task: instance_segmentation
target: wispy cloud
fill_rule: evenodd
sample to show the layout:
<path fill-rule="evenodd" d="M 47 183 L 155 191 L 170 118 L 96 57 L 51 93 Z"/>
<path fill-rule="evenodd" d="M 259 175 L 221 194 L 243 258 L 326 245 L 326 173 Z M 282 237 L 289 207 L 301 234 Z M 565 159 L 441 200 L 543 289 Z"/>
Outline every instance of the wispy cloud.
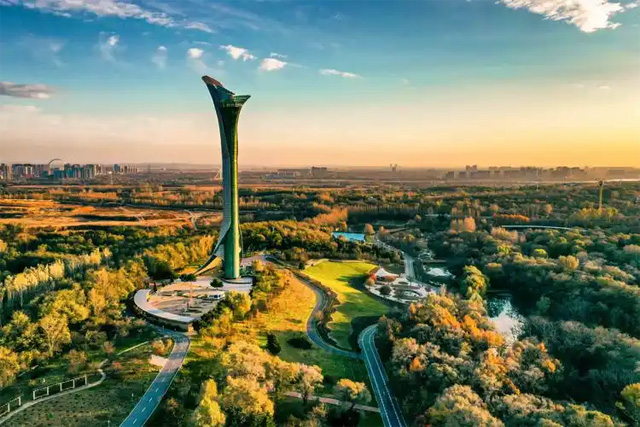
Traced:
<path fill-rule="evenodd" d="M 288 63 L 284 61 L 274 58 L 266 58 L 261 61 L 259 68 L 262 71 L 274 71 L 279 70 L 285 67 Z"/>
<path fill-rule="evenodd" d="M 98 44 L 98 48 L 102 57 L 106 61 L 113 62 L 117 61 L 114 54 L 118 47 L 120 39 L 118 34 L 100 33 L 99 38 Z"/>
<path fill-rule="evenodd" d="M 270 55 L 270 57 L 277 58 L 281 58 L 286 59 L 287 57 L 287 55 L 280 54 L 275 52 L 271 52 Z"/>
<path fill-rule="evenodd" d="M 0 95 L 18 98 L 46 99 L 50 98 L 54 91 L 48 86 L 40 84 L 17 84 L 5 81 L 0 83 Z"/>
<path fill-rule="evenodd" d="M 209 33 L 214 31 L 207 25 L 197 21 L 191 21 L 178 17 L 174 17 L 163 11 L 155 11 L 130 2 L 118 0 L 0 0 L 0 4 L 7 6 L 22 6 L 27 8 L 55 14 L 60 16 L 71 17 L 75 15 L 92 15 L 100 17 L 116 17 L 124 19 L 129 18 L 143 20 L 150 24 L 172 28 L 176 27 L 197 30 Z"/>
<path fill-rule="evenodd" d="M 158 68 L 158 69 L 162 70 L 166 68 L 168 57 L 168 49 L 164 46 L 159 46 L 154 53 L 151 60 Z"/>
<path fill-rule="evenodd" d="M 499 0 L 499 2 L 505 4 L 508 8 L 519 9 L 524 8 L 533 13 L 542 15 L 547 19 L 558 21 L 565 21 L 578 27 L 581 31 L 589 33 L 602 29 L 614 29 L 621 25 L 610 20 L 616 14 L 626 11 L 632 3 L 625 5 L 607 0 Z"/>
<path fill-rule="evenodd" d="M 360 75 L 353 73 L 341 71 L 334 69 L 322 69 L 318 72 L 322 75 L 332 75 L 339 76 L 345 78 L 357 78 L 361 77 Z"/>
<path fill-rule="evenodd" d="M 14 113 L 20 115 L 37 113 L 41 111 L 40 108 L 33 105 L 20 105 L 6 104 L 4 105 L 0 105 L 0 112 L 10 114 Z"/>
<path fill-rule="evenodd" d="M 18 42 L 19 47 L 23 49 L 28 54 L 40 63 L 51 63 L 54 65 L 59 67 L 64 66 L 64 63 L 60 56 L 65 46 L 65 41 L 60 39 L 55 38 L 35 36 L 30 34 L 21 38 Z M 0 5 L 2 4 L 2 0 L 0 0 Z"/>
<path fill-rule="evenodd" d="M 219 48 L 225 50 L 228 54 L 230 56 L 235 60 L 239 60 L 240 59 L 244 61 L 251 60 L 255 59 L 255 56 L 249 52 L 246 48 L 239 47 L 231 45 L 224 45 Z"/>

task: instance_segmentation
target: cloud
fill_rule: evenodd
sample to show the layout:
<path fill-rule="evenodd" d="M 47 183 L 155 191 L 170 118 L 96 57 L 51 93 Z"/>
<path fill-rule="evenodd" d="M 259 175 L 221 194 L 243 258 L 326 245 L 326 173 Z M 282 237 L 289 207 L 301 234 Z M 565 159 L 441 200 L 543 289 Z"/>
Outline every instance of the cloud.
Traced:
<path fill-rule="evenodd" d="M 187 50 L 187 54 L 188 58 L 193 59 L 200 59 L 202 56 L 204 52 L 202 49 L 198 48 L 190 48 Z"/>
<path fill-rule="evenodd" d="M 159 46 L 156 50 L 152 57 L 152 61 L 158 68 L 158 69 L 162 70 L 166 68 L 168 57 L 168 49 L 164 46 Z"/>
<path fill-rule="evenodd" d="M 279 70 L 285 67 L 288 63 L 274 58 L 266 58 L 261 61 L 261 63 L 259 69 L 262 71 L 274 71 Z"/>
<path fill-rule="evenodd" d="M 186 53 L 188 63 L 190 67 L 200 74 L 205 74 L 208 72 L 209 68 L 203 60 L 204 50 L 199 48 L 189 48 Z"/>
<path fill-rule="evenodd" d="M 190 29 L 197 30 L 208 33 L 214 33 L 216 32 L 212 29 L 206 24 L 199 22 L 189 22 L 184 25 L 185 30 L 186 29 Z"/>
<path fill-rule="evenodd" d="M 98 48 L 100 52 L 102 57 L 106 61 L 113 62 L 117 61 L 113 53 L 117 50 L 120 39 L 118 34 L 113 34 L 109 35 L 105 33 L 100 33 L 99 38 L 98 44 Z"/>
<path fill-rule="evenodd" d="M 172 28 L 178 27 L 212 33 L 212 29 L 205 24 L 194 21 L 187 21 L 181 18 L 174 17 L 163 11 L 154 11 L 133 3 L 119 0 L 0 0 L 0 5 L 11 6 L 20 6 L 66 17 L 71 17 L 75 14 L 94 15 L 100 17 L 116 17 L 124 19 L 129 18 L 143 20 L 150 24 Z"/>
<path fill-rule="evenodd" d="M 4 105 L 0 105 L 0 112 L 8 114 L 13 114 L 20 115 L 37 113 L 41 111 L 38 107 L 31 105 L 22 105 L 6 104 Z"/>
<path fill-rule="evenodd" d="M 287 55 L 280 54 L 275 52 L 271 52 L 269 57 L 280 58 L 286 59 L 287 57 Z"/>
<path fill-rule="evenodd" d="M 334 75 L 339 76 L 345 78 L 357 78 L 362 77 L 358 75 L 353 73 L 341 71 L 333 69 L 322 69 L 318 72 L 322 75 Z"/>
<path fill-rule="evenodd" d="M 48 99 L 52 95 L 53 91 L 50 87 L 40 84 L 17 84 L 5 81 L 0 83 L 0 95 L 1 95 L 19 98 L 44 99 Z"/>
<path fill-rule="evenodd" d="M 225 50 L 228 54 L 230 56 L 235 60 L 243 59 L 243 61 L 252 60 L 256 58 L 255 56 L 250 53 L 247 49 L 230 45 L 224 45 L 219 48 Z"/>
<path fill-rule="evenodd" d="M 519 9 L 524 8 L 533 13 L 543 15 L 547 19 L 558 21 L 565 21 L 578 27 L 581 31 L 589 33 L 602 29 L 616 29 L 621 24 L 609 21 L 613 16 L 618 13 L 624 12 L 628 6 L 624 6 L 619 3 L 614 3 L 607 0 L 500 0 L 498 1 L 513 9 Z"/>

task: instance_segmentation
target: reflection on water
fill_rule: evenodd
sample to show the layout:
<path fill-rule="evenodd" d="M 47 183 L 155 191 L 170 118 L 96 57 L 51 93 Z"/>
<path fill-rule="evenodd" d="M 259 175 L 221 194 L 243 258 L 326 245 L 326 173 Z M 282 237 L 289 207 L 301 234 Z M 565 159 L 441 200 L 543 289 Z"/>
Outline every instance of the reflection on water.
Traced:
<path fill-rule="evenodd" d="M 365 234 L 361 233 L 341 232 L 333 232 L 332 235 L 336 238 L 343 237 L 350 241 L 357 241 L 364 242 L 365 240 Z"/>
<path fill-rule="evenodd" d="M 518 337 L 522 330 L 524 322 L 524 317 L 513 307 L 510 295 L 494 295 L 487 298 L 488 313 L 490 320 L 494 322 L 497 331 L 502 335 L 508 343 L 513 343 Z"/>
<path fill-rule="evenodd" d="M 425 272 L 428 274 L 437 277 L 452 277 L 453 275 L 449 272 L 447 268 L 441 267 L 431 267 Z"/>

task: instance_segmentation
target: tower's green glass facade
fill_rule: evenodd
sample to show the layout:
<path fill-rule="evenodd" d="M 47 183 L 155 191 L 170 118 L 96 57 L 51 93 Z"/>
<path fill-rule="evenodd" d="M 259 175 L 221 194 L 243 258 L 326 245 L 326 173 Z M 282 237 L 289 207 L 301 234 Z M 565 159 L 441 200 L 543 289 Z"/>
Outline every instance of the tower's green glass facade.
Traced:
<path fill-rule="evenodd" d="M 203 78 L 212 98 L 218 119 L 222 149 L 223 215 L 223 219 L 218 241 L 209 260 L 196 273 L 206 270 L 213 260 L 218 257 L 223 257 L 224 279 L 236 279 L 240 278 L 241 239 L 239 227 L 238 180 L 238 142 L 237 131 L 239 116 L 242 107 L 249 97 L 248 95 L 236 95 L 222 86 L 218 81 L 205 75 Z"/>

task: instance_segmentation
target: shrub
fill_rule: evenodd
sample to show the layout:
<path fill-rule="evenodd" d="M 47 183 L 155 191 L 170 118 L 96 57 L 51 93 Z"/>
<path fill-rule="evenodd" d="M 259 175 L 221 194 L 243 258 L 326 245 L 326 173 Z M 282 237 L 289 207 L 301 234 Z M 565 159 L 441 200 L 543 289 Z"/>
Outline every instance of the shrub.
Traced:
<path fill-rule="evenodd" d="M 287 343 L 293 347 L 295 348 L 302 349 L 310 349 L 312 348 L 312 344 L 304 337 L 302 336 L 298 336 L 300 337 L 295 337 L 288 340 Z"/>
<path fill-rule="evenodd" d="M 392 290 L 390 286 L 386 285 L 380 288 L 380 294 L 384 296 L 386 296 L 390 295 Z"/>
<path fill-rule="evenodd" d="M 267 333 L 267 348 L 270 353 L 274 355 L 278 355 L 281 351 L 281 347 L 275 334 L 271 333 Z"/>

